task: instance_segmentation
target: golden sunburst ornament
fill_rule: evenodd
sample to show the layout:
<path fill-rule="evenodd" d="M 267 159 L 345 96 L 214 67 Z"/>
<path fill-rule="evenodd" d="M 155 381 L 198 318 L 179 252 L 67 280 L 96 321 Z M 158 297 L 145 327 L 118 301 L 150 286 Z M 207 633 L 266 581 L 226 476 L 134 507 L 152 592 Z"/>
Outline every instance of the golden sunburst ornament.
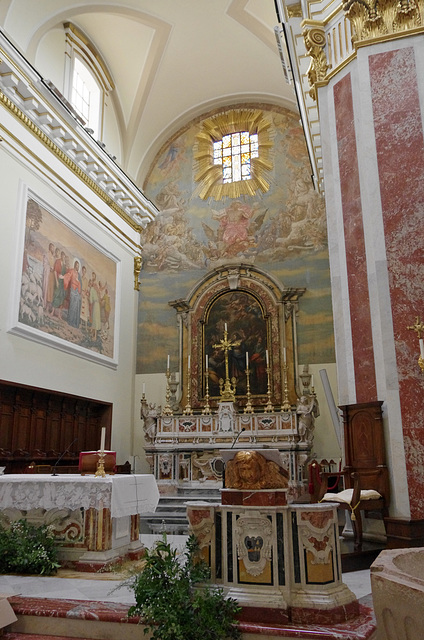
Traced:
<path fill-rule="evenodd" d="M 272 145 L 269 134 L 270 122 L 265 119 L 262 111 L 255 109 L 235 109 L 213 116 L 203 121 L 200 132 L 196 136 L 196 147 L 194 153 L 194 158 L 197 164 L 195 179 L 199 184 L 194 194 L 205 200 L 210 197 L 220 201 L 223 197 L 236 198 L 245 195 L 253 196 L 259 190 L 266 192 L 270 185 L 265 176 L 273 167 L 270 157 L 270 152 Z M 224 137 L 239 132 L 247 132 L 251 135 L 258 135 L 258 156 L 250 159 L 250 173 L 248 178 L 244 178 L 236 181 L 224 182 L 222 164 L 214 164 L 214 143 L 223 139 Z"/>

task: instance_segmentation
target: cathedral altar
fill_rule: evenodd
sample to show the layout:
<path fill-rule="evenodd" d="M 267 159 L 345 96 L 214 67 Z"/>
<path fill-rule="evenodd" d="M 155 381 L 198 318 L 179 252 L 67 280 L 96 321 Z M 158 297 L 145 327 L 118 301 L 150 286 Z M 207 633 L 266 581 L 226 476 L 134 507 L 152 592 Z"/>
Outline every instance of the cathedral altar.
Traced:
<path fill-rule="evenodd" d="M 186 488 L 191 491 L 209 489 L 218 491 L 223 485 L 225 464 L 222 451 L 243 448 L 274 450 L 287 477 L 287 502 L 309 502 L 307 468 L 313 445 L 314 421 L 319 412 L 312 376 L 307 372 L 299 373 L 296 321 L 299 301 L 305 290 L 284 286 L 254 265 L 223 265 L 211 271 L 193 288 L 186 299 L 179 299 L 169 303 L 176 311 L 179 330 L 179 355 L 176 372 L 169 355 L 166 364 L 166 395 L 164 404 L 158 407 L 148 402 L 144 390 L 141 400 L 141 416 L 144 422 L 145 454 L 162 494 L 183 494 Z"/>
<path fill-rule="evenodd" d="M 37 474 L 11 474 L 0 476 L 0 521 L 4 526 L 23 518 L 36 525 L 47 524 L 53 528 L 59 549 L 59 558 L 63 566 L 72 566 L 81 571 L 95 571 L 124 557 L 137 558 L 143 548 L 139 540 L 139 514 L 155 511 L 160 496 L 153 475 L 109 475 L 105 477 L 85 476 L 67 474 L 60 476 Z"/>

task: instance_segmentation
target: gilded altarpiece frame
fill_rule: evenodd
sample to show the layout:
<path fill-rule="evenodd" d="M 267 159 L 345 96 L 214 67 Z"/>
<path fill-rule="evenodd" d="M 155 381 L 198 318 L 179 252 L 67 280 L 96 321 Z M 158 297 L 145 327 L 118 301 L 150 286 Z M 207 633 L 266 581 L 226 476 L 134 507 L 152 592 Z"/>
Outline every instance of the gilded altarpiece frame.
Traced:
<path fill-rule="evenodd" d="M 242 360 L 255 339 L 262 338 L 262 357 L 268 350 L 271 397 L 276 409 L 280 409 L 283 400 L 284 386 L 284 364 L 287 364 L 287 389 L 289 402 L 294 405 L 299 394 L 297 387 L 298 373 L 296 329 L 296 316 L 299 299 L 306 289 L 287 288 L 265 272 L 251 265 L 231 266 L 217 268 L 207 274 L 192 290 L 186 299 L 181 299 L 168 303 L 177 311 L 179 322 L 180 356 L 181 406 L 185 406 L 187 399 L 188 377 L 190 386 L 190 404 L 194 411 L 202 410 L 205 402 L 206 378 L 206 354 L 211 362 L 214 341 L 222 338 L 226 322 L 229 338 L 242 341 L 239 365 L 239 383 L 235 398 L 241 410 L 246 402 L 246 392 Z M 268 404 L 267 387 L 262 383 L 259 388 L 252 387 L 252 403 L 258 410 Z M 213 407 L 220 400 L 216 381 L 209 376 L 209 393 Z M 237 325 L 237 308 L 243 316 L 243 331 Z M 252 332 L 246 329 L 249 325 L 248 311 L 252 314 L 251 320 Z M 228 301 L 228 319 L 225 318 L 225 308 Z M 254 336 L 255 327 L 260 329 L 258 335 Z M 252 349 L 248 356 L 255 355 Z M 253 369 L 251 359 L 248 366 Z"/>

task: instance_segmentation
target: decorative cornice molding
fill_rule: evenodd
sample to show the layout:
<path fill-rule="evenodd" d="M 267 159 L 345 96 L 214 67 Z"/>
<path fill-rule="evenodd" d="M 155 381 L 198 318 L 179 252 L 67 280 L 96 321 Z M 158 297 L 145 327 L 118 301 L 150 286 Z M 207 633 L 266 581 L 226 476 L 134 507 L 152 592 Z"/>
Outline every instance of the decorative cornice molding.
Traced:
<path fill-rule="evenodd" d="M 378 38 L 401 32 L 404 33 L 424 25 L 424 3 L 419 0 L 345 0 L 343 4 L 343 9 L 354 27 L 353 43 Z"/>
<path fill-rule="evenodd" d="M 12 46 L 0 32 L 0 104 L 6 109 L 42 143 L 54 155 L 118 215 L 121 219 L 139 234 L 146 224 L 154 219 L 158 213 L 157 209 L 119 167 L 104 149 L 77 121 L 62 102 L 58 100 L 46 83 L 19 53 Z"/>

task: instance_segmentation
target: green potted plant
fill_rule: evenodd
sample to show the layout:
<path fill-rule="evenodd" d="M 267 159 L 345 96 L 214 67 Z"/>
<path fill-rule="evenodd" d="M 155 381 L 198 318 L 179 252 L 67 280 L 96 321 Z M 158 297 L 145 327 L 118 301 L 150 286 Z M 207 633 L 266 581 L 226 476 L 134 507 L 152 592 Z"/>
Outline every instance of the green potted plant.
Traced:
<path fill-rule="evenodd" d="M 191 535 L 187 541 L 184 554 L 179 554 L 172 548 L 164 534 L 163 538 L 151 549 L 146 552 L 144 569 L 125 583 L 134 591 L 136 604 L 129 609 L 128 616 L 139 615 L 145 626 L 144 633 L 151 632 L 154 640 L 217 640 L 236 639 L 240 637 L 236 616 L 240 608 L 234 599 L 225 597 L 222 589 L 206 584 L 210 577 L 209 568 L 204 561 L 198 558 L 198 547 L 196 539 Z"/>
<path fill-rule="evenodd" d="M 46 525 L 37 526 L 23 519 L 11 523 L 9 529 L 0 525 L 0 573 L 12 573 L 31 574 L 50 575 L 56 572 L 60 565 L 58 561 L 58 552 L 52 528 Z"/>

